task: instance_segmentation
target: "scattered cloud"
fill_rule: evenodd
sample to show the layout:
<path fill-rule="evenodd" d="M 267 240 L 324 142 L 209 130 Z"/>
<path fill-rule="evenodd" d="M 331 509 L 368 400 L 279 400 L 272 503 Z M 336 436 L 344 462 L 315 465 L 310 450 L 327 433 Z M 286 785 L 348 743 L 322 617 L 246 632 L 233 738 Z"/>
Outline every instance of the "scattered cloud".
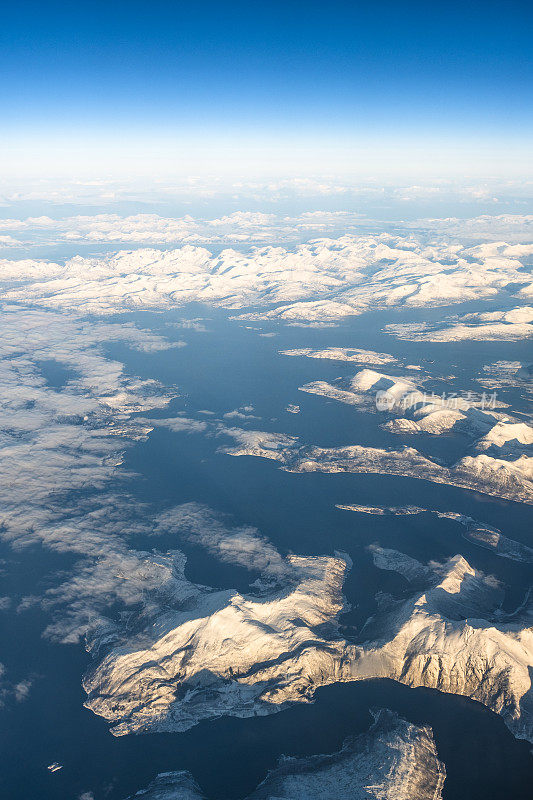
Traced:
<path fill-rule="evenodd" d="M 8 674 L 5 665 L 0 662 L 0 709 L 4 708 L 12 703 L 20 703 L 25 701 L 29 695 L 34 682 L 34 678 L 28 678 L 15 682 L 11 681 L 7 676 Z"/>
<path fill-rule="evenodd" d="M 289 566 L 272 544 L 253 527 L 249 526 L 237 527 L 228 527 L 222 517 L 206 506 L 196 503 L 188 503 L 173 508 L 158 517 L 157 524 L 153 531 L 155 535 L 163 531 L 175 532 L 184 539 L 203 547 L 222 561 L 242 566 L 268 577 L 287 577 L 290 573 Z"/>

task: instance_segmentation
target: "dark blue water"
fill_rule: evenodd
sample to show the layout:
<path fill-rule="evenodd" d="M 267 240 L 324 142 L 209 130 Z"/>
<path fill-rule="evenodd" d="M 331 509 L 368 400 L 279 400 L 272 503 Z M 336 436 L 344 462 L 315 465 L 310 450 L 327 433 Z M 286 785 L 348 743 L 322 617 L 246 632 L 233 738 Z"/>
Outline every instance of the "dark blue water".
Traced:
<path fill-rule="evenodd" d="M 48 386 L 53 389 L 58 390 L 63 389 L 70 380 L 73 380 L 80 376 L 71 368 L 68 368 L 60 362 L 54 359 L 46 359 L 34 362 L 41 372 Z"/>
<path fill-rule="evenodd" d="M 530 797 L 533 767 L 529 744 L 515 740 L 500 718 L 475 702 L 425 689 L 410 689 L 386 680 L 330 686 L 318 691 L 315 704 L 295 707 L 270 717 L 242 720 L 227 718 L 204 722 L 185 734 L 154 734 L 113 738 L 105 722 L 84 709 L 80 678 L 90 662 L 81 646 L 57 646 L 40 637 L 49 618 L 36 609 L 24 614 L 1 614 L 2 640 L 9 644 L 1 660 L 14 675 L 33 673 L 37 679 L 27 702 L 2 711 L 3 795 L 14 800 L 71 800 L 90 790 L 97 799 L 118 800 L 146 785 L 160 771 L 189 768 L 209 799 L 237 800 L 253 790 L 282 753 L 298 756 L 337 750 L 346 736 L 366 730 L 370 723 L 369 707 L 388 706 L 416 724 L 430 724 L 448 773 L 443 795 L 450 800 L 517 800 Z M 175 434 L 157 427 L 147 441 L 138 443 L 126 453 L 125 467 L 136 472 L 126 489 L 156 512 L 178 503 L 197 500 L 231 516 L 232 524 L 253 524 L 284 553 L 331 555 L 336 548 L 348 552 L 355 563 L 344 588 L 353 609 L 342 618 L 347 635 L 355 634 L 375 607 L 374 596 L 379 589 L 401 596 L 410 592 L 402 576 L 376 569 L 366 549 L 371 542 L 398 549 L 424 561 L 462 553 L 472 565 L 498 577 L 507 588 L 506 603 L 510 609 L 520 601 L 531 579 L 530 569 L 466 542 L 459 524 L 426 515 L 407 517 L 374 517 L 337 510 L 334 504 L 397 505 L 411 504 L 444 511 L 454 510 L 501 529 L 507 536 L 531 545 L 531 509 L 476 493 L 414 479 L 372 475 L 286 474 L 273 462 L 248 457 L 232 458 L 216 451 L 225 440 L 198 435 Z M 343 323 L 338 329 L 264 328 L 278 334 L 266 339 L 213 311 L 195 307 L 190 316 L 207 315 L 208 334 L 166 327 L 183 314 L 136 314 L 138 324 L 188 342 L 188 347 L 145 355 L 114 344 L 107 354 L 124 362 L 129 373 L 179 387 L 180 397 L 156 417 L 209 409 L 217 415 L 251 403 L 260 419 L 251 427 L 296 435 L 305 443 L 333 446 L 352 443 L 399 447 L 404 441 L 431 455 L 452 459 L 466 446 L 462 437 L 399 437 L 378 429 L 379 419 L 342 404 L 297 391 L 306 381 L 354 375 L 355 365 L 277 355 L 278 349 L 334 346 L 367 348 L 392 353 L 416 364 L 428 356 L 428 345 L 396 341 L 380 331 L 384 323 L 404 321 L 401 314 L 377 314 Z M 467 343 L 430 345 L 434 375 L 457 374 L 459 388 L 479 390 L 473 378 L 486 362 L 528 359 L 525 343 Z M 73 559 L 37 549 L 14 555 L 6 547 L 0 555 L 9 562 L 4 593 L 37 594 L 57 580 L 53 573 L 71 568 Z M 244 589 L 257 575 L 215 560 L 200 549 L 169 536 L 131 539 L 131 547 L 181 547 L 188 555 L 187 576 L 206 585 Z M 44 364 L 50 384 L 61 385 L 69 377 Z M 45 766 L 55 760 L 65 765 L 63 770 L 50 775 Z M 299 403 L 302 412 L 294 416 L 283 411 L 288 403 Z M 507 390 L 500 398 L 517 404 L 516 390 Z"/>

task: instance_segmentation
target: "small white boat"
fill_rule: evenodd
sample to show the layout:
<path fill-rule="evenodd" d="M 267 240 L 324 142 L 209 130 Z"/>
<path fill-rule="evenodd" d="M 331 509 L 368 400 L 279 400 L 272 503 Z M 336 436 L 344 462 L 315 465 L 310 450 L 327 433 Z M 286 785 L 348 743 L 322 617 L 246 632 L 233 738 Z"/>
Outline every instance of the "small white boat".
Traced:
<path fill-rule="evenodd" d="M 59 764 L 58 762 L 54 762 L 48 766 L 47 769 L 51 772 L 55 772 L 62 769 L 64 765 Z"/>

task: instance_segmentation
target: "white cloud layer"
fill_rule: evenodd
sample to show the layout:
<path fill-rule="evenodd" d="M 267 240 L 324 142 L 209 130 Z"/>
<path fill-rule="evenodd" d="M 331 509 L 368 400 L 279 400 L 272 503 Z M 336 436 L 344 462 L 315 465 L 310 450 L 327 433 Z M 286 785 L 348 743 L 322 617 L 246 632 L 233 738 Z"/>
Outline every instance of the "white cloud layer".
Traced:
<path fill-rule="evenodd" d="M 63 622 L 49 630 L 54 635 L 73 641 L 114 597 L 129 604 L 140 597 L 143 589 L 135 589 L 135 582 L 119 577 L 118 560 L 134 573 L 135 553 L 128 552 L 124 540 L 142 527 L 138 506 L 116 487 L 128 476 L 120 467 L 124 448 L 151 431 L 145 421 L 133 419 L 132 413 L 164 407 L 175 391 L 165 391 L 154 381 L 144 381 L 126 376 L 123 365 L 106 357 L 102 349 L 105 342 L 122 341 L 132 347 L 149 352 L 173 346 L 160 337 L 127 323 L 122 325 L 83 321 L 70 315 L 38 310 L 6 309 L 0 317 L 0 385 L 3 398 L 0 441 L 0 536 L 15 549 L 38 545 L 82 558 L 75 577 L 60 590 L 57 586 L 48 592 L 46 605 L 54 608 L 66 602 L 60 613 Z M 56 387 L 48 382 L 46 368 L 51 362 L 65 369 L 64 386 Z"/>
<path fill-rule="evenodd" d="M 26 247 L 30 252 L 33 247 L 45 245 L 92 243 L 146 245 L 276 244 L 291 243 L 321 236 L 355 235 L 370 227 L 378 233 L 393 232 L 432 238 L 480 241 L 490 241 L 473 249 L 476 255 L 526 257 L 532 255 L 533 215 L 509 214 L 493 216 L 488 215 L 467 219 L 421 219 L 414 222 L 401 222 L 389 223 L 370 219 L 357 212 L 316 210 L 293 216 L 255 211 L 238 211 L 216 218 L 195 217 L 189 214 L 178 217 L 166 217 L 151 213 L 139 213 L 127 216 L 116 213 L 105 213 L 55 218 L 46 215 L 33 217 L 0 219 L 0 247 Z M 510 240 L 513 244 L 494 241 L 495 237 Z"/>
<path fill-rule="evenodd" d="M 89 178 L 67 178 L 55 173 L 54 177 L 30 175 L 26 178 L 20 174 L 20 163 L 16 177 L 10 179 L 6 171 L 0 180 L 0 204 L 15 207 L 20 203 L 32 202 L 54 206 L 65 204 L 113 208 L 114 204 L 122 202 L 152 204 L 177 203 L 188 206 L 213 200 L 238 202 L 243 207 L 273 205 L 301 200 L 312 206 L 317 202 L 327 200 L 356 209 L 383 207 L 389 210 L 394 203 L 407 208 L 411 203 L 437 206 L 441 203 L 446 210 L 453 204 L 460 209 L 466 204 L 485 206 L 490 205 L 496 211 L 512 203 L 523 207 L 532 196 L 533 183 L 523 176 L 516 180 L 504 179 L 459 181 L 445 180 L 421 181 L 415 184 L 396 179 L 361 180 L 345 173 L 338 174 L 295 176 L 285 169 L 280 177 L 260 178 L 249 175 L 237 179 L 223 176 L 218 168 L 210 174 L 200 173 L 186 176 L 170 175 L 167 170 L 164 176 L 125 177 L 93 176 Z M 457 218 L 445 222 L 458 223 Z M 75 171 L 79 173 L 79 158 Z"/>

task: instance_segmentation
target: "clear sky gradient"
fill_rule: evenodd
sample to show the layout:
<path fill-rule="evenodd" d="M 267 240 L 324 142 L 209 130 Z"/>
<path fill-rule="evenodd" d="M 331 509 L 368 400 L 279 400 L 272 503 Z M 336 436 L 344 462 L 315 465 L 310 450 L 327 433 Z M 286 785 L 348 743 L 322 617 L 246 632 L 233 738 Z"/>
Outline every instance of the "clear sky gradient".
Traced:
<path fill-rule="evenodd" d="M 177 159 L 183 168 L 202 162 L 207 152 L 210 167 L 215 168 L 218 160 L 253 162 L 312 171 L 318 161 L 326 168 L 385 168 L 402 154 L 406 161 L 438 166 L 452 160 L 459 171 L 468 165 L 481 172 L 529 171 L 526 161 L 531 131 L 533 71 L 531 54 L 533 3 L 523 0 L 456 2 L 353 2 L 298 0 L 283 2 L 122 2 L 22 2 L 4 7 L 0 28 L 1 95 L 4 162 L 9 169 L 23 161 L 28 170 L 48 160 L 71 165 L 86 158 L 114 161 L 154 163 Z"/>

